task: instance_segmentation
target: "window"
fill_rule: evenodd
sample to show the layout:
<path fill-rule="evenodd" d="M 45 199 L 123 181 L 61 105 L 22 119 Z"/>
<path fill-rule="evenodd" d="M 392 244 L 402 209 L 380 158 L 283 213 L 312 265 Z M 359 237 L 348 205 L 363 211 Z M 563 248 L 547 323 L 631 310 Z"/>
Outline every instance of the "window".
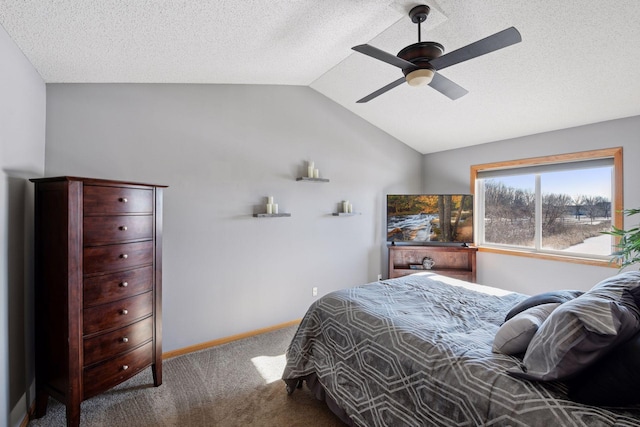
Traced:
<path fill-rule="evenodd" d="M 612 224 L 622 228 L 622 147 L 584 152 L 471 166 L 472 190 L 476 196 L 476 241 L 481 250 L 515 253 L 521 255 L 586 262 L 600 265 L 608 263 L 615 243 L 612 237 L 600 232 L 610 230 Z"/>

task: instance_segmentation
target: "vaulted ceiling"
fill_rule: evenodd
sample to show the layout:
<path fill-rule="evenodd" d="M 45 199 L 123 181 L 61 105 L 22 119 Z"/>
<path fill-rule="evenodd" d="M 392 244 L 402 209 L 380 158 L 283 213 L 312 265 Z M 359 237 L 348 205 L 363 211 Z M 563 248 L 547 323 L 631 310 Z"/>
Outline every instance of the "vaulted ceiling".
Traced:
<path fill-rule="evenodd" d="M 47 83 L 112 82 L 307 85 L 423 154 L 640 114 L 640 3 L 636 0 L 597 1 L 589 0 L 427 0 L 423 2 L 390 0 L 167 0 L 145 1 L 117 0 L 5 0 L 0 3 L 0 23 Z M 420 2 L 429 5 L 432 11 L 422 27 L 422 39 L 439 42 L 449 52 L 509 27 L 517 27 L 523 42 L 442 70 L 441 74 L 470 92 L 455 102 L 429 87 L 401 85 L 367 103 L 356 104 L 357 100 L 402 76 L 400 69 L 353 51 L 350 47 L 366 43 L 395 55 L 402 48 L 417 41 L 417 26 L 408 18 L 408 11 Z"/>

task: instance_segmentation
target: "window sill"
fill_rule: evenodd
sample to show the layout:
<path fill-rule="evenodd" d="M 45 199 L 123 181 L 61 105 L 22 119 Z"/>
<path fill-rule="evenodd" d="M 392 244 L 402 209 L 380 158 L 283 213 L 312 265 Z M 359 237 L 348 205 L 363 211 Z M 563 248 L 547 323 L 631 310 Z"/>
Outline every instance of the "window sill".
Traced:
<path fill-rule="evenodd" d="M 602 260 L 590 258 L 586 258 L 575 256 L 568 256 L 535 252 L 532 252 L 524 250 L 510 249 L 482 246 L 478 246 L 478 251 L 481 252 L 501 254 L 504 255 L 519 256 L 537 259 L 556 261 L 580 264 L 596 266 L 600 267 L 619 268 L 618 264 L 614 262 L 610 262 L 609 260 Z"/>

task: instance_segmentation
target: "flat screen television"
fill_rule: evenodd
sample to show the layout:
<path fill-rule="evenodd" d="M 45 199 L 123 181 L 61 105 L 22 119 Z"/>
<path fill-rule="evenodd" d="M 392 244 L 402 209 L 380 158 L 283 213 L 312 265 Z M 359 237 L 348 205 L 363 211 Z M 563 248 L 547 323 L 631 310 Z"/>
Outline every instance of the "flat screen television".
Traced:
<path fill-rule="evenodd" d="M 452 244 L 457 243 L 464 244 L 473 243 L 473 196 L 469 194 L 421 194 L 419 195 L 387 195 L 387 241 L 392 243 L 419 244 Z"/>

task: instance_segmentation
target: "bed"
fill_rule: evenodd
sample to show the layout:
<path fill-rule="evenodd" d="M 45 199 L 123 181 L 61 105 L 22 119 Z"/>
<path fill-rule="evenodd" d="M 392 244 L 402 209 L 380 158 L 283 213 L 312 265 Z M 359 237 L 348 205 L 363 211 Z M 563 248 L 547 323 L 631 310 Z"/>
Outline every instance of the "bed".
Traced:
<path fill-rule="evenodd" d="M 560 380 L 537 381 L 518 377 L 518 372 L 526 374 L 522 355 L 511 355 L 492 352 L 493 341 L 509 310 L 532 297 L 425 272 L 395 279 L 376 282 L 331 293 L 313 303 L 304 317 L 287 351 L 283 379 L 290 394 L 305 383 L 318 399 L 325 400 L 329 406 L 348 426 L 476 426 L 480 425 L 541 426 L 640 426 L 640 405 L 629 405 L 621 407 L 587 405 L 569 398 L 567 381 Z M 640 286 L 640 272 L 635 279 Z"/>

